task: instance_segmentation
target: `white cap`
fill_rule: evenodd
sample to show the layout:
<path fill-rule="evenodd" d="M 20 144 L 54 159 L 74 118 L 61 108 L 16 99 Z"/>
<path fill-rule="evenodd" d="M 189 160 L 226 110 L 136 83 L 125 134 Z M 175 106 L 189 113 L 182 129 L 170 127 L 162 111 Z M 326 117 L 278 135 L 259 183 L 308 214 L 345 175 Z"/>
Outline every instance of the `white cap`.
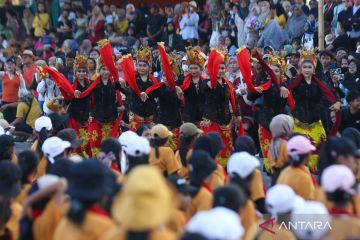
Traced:
<path fill-rule="evenodd" d="M 127 147 L 126 152 L 128 156 L 131 156 L 135 157 L 149 154 L 150 152 L 150 146 L 149 142 L 145 137 L 141 137 L 137 136 L 136 138 L 132 138 L 131 141 Z"/>
<path fill-rule="evenodd" d="M 291 188 L 287 185 L 277 184 L 270 188 L 267 192 L 265 201 L 266 203 L 267 210 L 274 216 L 278 214 L 284 214 L 290 212 L 296 207 L 301 205 L 304 201 L 301 197 L 297 196 L 293 189 Z"/>
<path fill-rule="evenodd" d="M 61 179 L 58 176 L 50 174 L 46 174 L 46 175 L 39 177 L 37 181 L 37 186 L 38 184 L 39 189 L 42 189 L 47 187 L 58 182 Z"/>
<path fill-rule="evenodd" d="M 134 139 L 137 139 L 138 137 L 138 136 L 135 132 L 131 131 L 125 131 L 127 132 L 123 132 L 118 139 L 118 140 L 120 143 L 124 152 L 127 152 L 127 149 L 130 143 L 134 141 Z"/>
<path fill-rule="evenodd" d="M 62 153 L 68 148 L 71 146 L 70 142 L 61 140 L 59 137 L 51 137 L 47 139 L 46 139 L 43 144 L 42 146 L 42 150 L 44 154 L 52 164 L 55 162 L 54 158 Z"/>
<path fill-rule="evenodd" d="M 328 233 L 331 228 L 331 218 L 326 207 L 322 203 L 314 201 L 305 201 L 301 206 L 295 207 L 291 215 L 291 221 L 295 223 L 296 222 L 306 222 L 311 223 L 307 226 L 297 228 L 293 228 L 293 230 L 298 239 L 302 239 L 315 240 L 322 239 Z M 321 227 L 314 228 L 310 226 L 316 221 L 319 226 L 319 222 L 321 222 Z"/>
<path fill-rule="evenodd" d="M 0 135 L 6 134 L 5 133 L 4 127 L 3 129 L 0 125 Z"/>
<path fill-rule="evenodd" d="M 189 222 L 185 230 L 190 233 L 196 233 L 200 234 L 209 239 L 228 240 L 236 240 L 241 239 L 244 233 L 244 230 L 241 223 L 239 214 L 229 209 L 222 207 L 217 207 L 208 211 L 200 212 L 195 215 Z"/>
<path fill-rule="evenodd" d="M 347 166 L 343 165 L 332 165 L 324 169 L 321 178 L 321 185 L 323 189 L 327 192 L 334 192 L 339 189 L 347 192 L 352 195 L 356 194 L 355 190 L 353 188 L 355 184 L 356 180 L 356 179 L 353 173 Z"/>
<path fill-rule="evenodd" d="M 37 119 L 36 118 L 35 125 L 35 130 L 36 132 L 40 132 L 42 128 L 47 128 L 45 129 L 49 131 L 53 129 L 52 124 L 52 123 L 50 118 L 45 116 L 42 116 Z"/>
<path fill-rule="evenodd" d="M 255 157 L 246 152 L 237 152 L 239 153 L 234 153 L 230 158 L 228 162 L 227 169 L 227 171 L 230 176 L 235 173 L 239 175 L 241 178 L 245 178 L 249 176 L 256 168 L 260 166 L 260 164 L 259 160 Z"/>

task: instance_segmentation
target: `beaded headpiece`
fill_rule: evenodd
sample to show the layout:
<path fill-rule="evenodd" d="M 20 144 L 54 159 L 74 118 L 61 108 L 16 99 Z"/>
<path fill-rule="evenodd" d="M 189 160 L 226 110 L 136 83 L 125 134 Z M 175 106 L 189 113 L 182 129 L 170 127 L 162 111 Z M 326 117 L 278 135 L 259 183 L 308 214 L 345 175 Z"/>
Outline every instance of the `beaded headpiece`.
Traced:
<path fill-rule="evenodd" d="M 150 66 L 152 63 L 152 52 L 151 48 L 147 47 L 141 46 L 139 50 L 137 51 L 136 56 L 137 61 L 142 61 L 148 63 Z"/>
<path fill-rule="evenodd" d="M 175 54 L 169 54 L 169 58 L 171 67 L 175 77 L 177 78 L 178 77 L 180 73 L 180 69 L 178 65 L 177 60 L 182 56 Z"/>
<path fill-rule="evenodd" d="M 190 48 L 186 48 L 187 60 L 190 65 L 194 64 L 195 65 L 200 65 L 198 66 L 203 67 L 205 63 L 205 60 L 200 49 L 198 48 L 194 48 L 188 47 Z"/>
<path fill-rule="evenodd" d="M 217 52 L 222 56 L 224 60 L 222 61 L 225 62 L 227 64 L 229 60 L 228 53 L 226 48 L 221 46 L 220 46 L 210 49 L 213 50 Z"/>
<path fill-rule="evenodd" d="M 74 74 L 78 68 L 86 68 L 84 69 L 88 70 L 88 59 L 87 57 L 83 55 L 77 54 L 75 58 L 73 67 L 74 69 Z"/>
<path fill-rule="evenodd" d="M 316 68 L 317 62 L 316 54 L 313 51 L 305 50 L 300 53 L 300 62 L 303 63 L 305 61 L 311 61 L 314 65 Z"/>
<path fill-rule="evenodd" d="M 281 74 L 284 74 L 285 72 L 286 67 L 286 63 L 283 57 L 281 56 L 277 53 L 273 54 L 269 54 L 268 59 L 268 63 L 271 65 L 275 65 L 279 66 L 280 70 L 281 70 Z"/>

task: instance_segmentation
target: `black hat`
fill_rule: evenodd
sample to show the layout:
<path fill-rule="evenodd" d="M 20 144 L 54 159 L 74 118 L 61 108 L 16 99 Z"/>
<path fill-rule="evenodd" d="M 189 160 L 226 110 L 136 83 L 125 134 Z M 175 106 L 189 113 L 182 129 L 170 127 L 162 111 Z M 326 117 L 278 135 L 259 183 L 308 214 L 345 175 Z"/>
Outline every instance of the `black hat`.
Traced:
<path fill-rule="evenodd" d="M 234 184 L 230 184 L 225 186 L 217 188 L 214 192 L 213 207 L 218 207 L 220 206 L 224 207 L 237 211 L 241 208 L 245 206 L 247 202 L 247 198 L 243 190 L 236 185 Z"/>
<path fill-rule="evenodd" d="M 348 139 L 354 143 L 356 147 L 356 148 L 360 149 L 360 132 L 355 128 L 350 127 L 345 129 L 344 129 L 341 134 L 342 136 L 343 137 Z"/>
<path fill-rule="evenodd" d="M 11 63 L 16 64 L 17 59 L 16 58 L 15 56 L 11 57 L 6 60 L 6 63 Z"/>
<path fill-rule="evenodd" d="M 0 194 L 3 195 L 10 197 L 16 197 L 19 193 L 21 189 L 20 184 L 21 175 L 21 171 L 19 167 L 9 161 L 2 161 L 4 162 L 0 162 Z"/>
<path fill-rule="evenodd" d="M 73 198 L 77 199 L 81 201 L 97 201 L 107 194 L 107 180 L 105 166 L 96 159 L 90 159 L 85 161 L 78 163 L 73 166 L 71 170 L 71 180 L 69 186 L 69 195 Z"/>
<path fill-rule="evenodd" d="M 341 138 L 336 137 L 332 137 L 328 140 L 332 141 L 332 147 L 331 156 L 332 154 L 335 159 L 338 156 L 345 155 L 343 156 L 351 155 L 357 158 L 360 158 L 360 152 L 356 147 L 354 143 L 350 140 L 344 137 L 339 137 Z"/>
<path fill-rule="evenodd" d="M 178 191 L 178 192 L 182 193 L 186 195 L 194 196 L 196 194 L 197 190 L 196 188 L 190 185 L 189 184 L 186 180 L 182 178 L 177 175 L 172 175 L 167 178 L 167 179 Z"/>
<path fill-rule="evenodd" d="M 208 152 L 210 154 L 212 153 L 212 149 L 213 145 L 212 140 L 209 136 L 205 135 L 200 137 L 195 140 L 193 148 L 194 152 L 196 150 L 202 150 Z"/>
<path fill-rule="evenodd" d="M 217 132 L 210 132 L 206 135 L 211 138 L 212 142 L 212 157 L 216 157 L 216 156 L 221 150 L 225 148 L 225 146 L 223 142 L 219 133 Z"/>
<path fill-rule="evenodd" d="M 79 140 L 77 137 L 75 130 L 71 128 L 65 128 L 67 129 L 60 130 L 57 135 L 59 138 L 65 141 L 67 141 L 71 143 L 71 148 L 75 149 L 82 145 L 82 140 Z"/>
<path fill-rule="evenodd" d="M 216 162 L 211 157 L 209 153 L 205 151 L 201 150 L 195 150 L 189 159 L 189 176 L 192 183 L 201 183 L 216 170 L 217 166 Z"/>
<path fill-rule="evenodd" d="M 253 156 L 256 155 L 256 148 L 255 143 L 251 137 L 247 136 L 241 136 L 236 139 L 234 145 L 234 152 L 246 152 Z"/>

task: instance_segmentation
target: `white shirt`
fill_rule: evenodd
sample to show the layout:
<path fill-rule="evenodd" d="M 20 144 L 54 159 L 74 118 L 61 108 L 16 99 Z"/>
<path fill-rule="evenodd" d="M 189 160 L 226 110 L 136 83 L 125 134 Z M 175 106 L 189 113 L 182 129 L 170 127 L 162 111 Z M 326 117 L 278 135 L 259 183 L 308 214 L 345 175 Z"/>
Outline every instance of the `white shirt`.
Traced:
<path fill-rule="evenodd" d="M 43 109 L 44 113 L 48 114 L 52 113 L 52 111 L 46 107 L 47 103 L 52 99 L 60 95 L 60 91 L 54 82 L 50 79 L 45 79 L 47 80 L 43 80 L 38 84 L 37 89 L 36 89 L 39 94 L 44 100 Z"/>
<path fill-rule="evenodd" d="M 193 39 L 198 39 L 199 37 L 198 33 L 198 29 L 199 15 L 195 12 L 189 16 L 186 14 L 183 16 L 180 22 L 181 33 L 182 37 L 184 40 Z"/>
<path fill-rule="evenodd" d="M 359 38 L 360 36 L 360 31 L 355 31 L 353 27 L 352 29 L 349 33 L 350 38 Z M 356 6 L 354 5 L 352 9 L 353 9 L 353 15 L 360 9 L 360 5 Z"/>

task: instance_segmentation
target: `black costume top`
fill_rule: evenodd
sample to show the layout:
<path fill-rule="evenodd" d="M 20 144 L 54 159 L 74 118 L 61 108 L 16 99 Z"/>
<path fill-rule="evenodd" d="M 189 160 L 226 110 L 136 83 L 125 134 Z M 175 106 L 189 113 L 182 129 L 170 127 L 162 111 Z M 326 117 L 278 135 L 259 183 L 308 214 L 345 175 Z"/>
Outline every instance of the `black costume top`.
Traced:
<path fill-rule="evenodd" d="M 230 90 L 226 83 L 223 80 L 223 84 L 217 84 L 216 88 L 212 89 L 206 84 L 211 80 L 207 79 L 202 82 L 201 87 L 202 93 L 204 97 L 203 117 L 217 123 L 221 125 L 225 125 L 229 124 L 232 118 L 232 114 L 230 110 Z M 236 103 L 236 110 L 234 114 L 235 116 L 239 116 L 239 109 L 236 97 L 235 99 Z"/>
<path fill-rule="evenodd" d="M 175 91 L 166 85 L 163 86 L 153 91 L 149 95 L 149 99 L 146 101 L 156 98 L 158 99 L 158 108 L 156 112 L 156 121 L 154 122 L 160 123 L 167 126 L 171 128 L 178 128 L 182 124 L 180 112 L 181 111 L 182 103 L 179 99 Z"/>
<path fill-rule="evenodd" d="M 148 117 L 153 115 L 156 110 L 156 104 L 154 100 L 155 99 L 149 99 L 145 102 L 141 101 L 140 97 L 136 95 L 136 93 L 129 88 L 127 88 L 128 95 L 127 93 L 128 100 L 127 101 L 129 105 L 129 110 L 139 116 L 144 117 Z M 136 79 L 137 85 L 140 91 L 141 92 L 145 92 L 145 90 L 153 85 L 153 82 L 149 79 L 145 82 L 142 81 L 140 76 L 139 75 Z"/>
<path fill-rule="evenodd" d="M 202 120 L 203 112 L 203 107 L 204 97 L 202 92 L 200 88 L 202 83 L 202 82 L 199 78 L 199 83 L 196 85 L 191 81 L 188 89 L 184 90 L 184 94 L 185 104 L 182 113 L 182 117 L 184 122 L 190 122 L 194 123 L 199 122 Z M 183 84 L 180 80 L 179 85 Z"/>
<path fill-rule="evenodd" d="M 88 96 L 82 99 L 75 98 L 71 101 L 67 111 L 71 117 L 75 119 L 78 122 L 83 125 L 88 121 L 90 110 L 90 96 Z M 85 85 L 83 87 L 79 82 L 76 90 L 83 92 L 89 87 L 90 83 L 87 81 L 85 81 Z"/>
<path fill-rule="evenodd" d="M 263 96 L 264 98 L 263 105 L 261 109 L 260 111 L 259 109 L 259 122 L 264 128 L 269 129 L 270 121 L 271 123 L 272 118 L 279 114 L 284 114 L 285 112 L 285 107 L 287 103 L 287 99 L 285 98 L 281 98 L 280 95 L 280 89 L 279 91 L 273 83 L 272 86 L 267 90 L 261 93 L 250 93 L 247 95 L 247 99 L 252 102 L 256 100 L 258 98 Z"/>
<path fill-rule="evenodd" d="M 101 80 L 100 80 L 99 84 L 94 88 L 93 93 L 94 99 L 94 103 L 92 111 L 92 116 L 98 121 L 102 123 L 109 123 L 115 120 L 118 116 L 117 112 L 117 108 L 118 104 L 117 102 L 116 91 L 121 89 L 120 83 L 118 82 L 113 83 L 109 80 L 105 86 Z"/>

